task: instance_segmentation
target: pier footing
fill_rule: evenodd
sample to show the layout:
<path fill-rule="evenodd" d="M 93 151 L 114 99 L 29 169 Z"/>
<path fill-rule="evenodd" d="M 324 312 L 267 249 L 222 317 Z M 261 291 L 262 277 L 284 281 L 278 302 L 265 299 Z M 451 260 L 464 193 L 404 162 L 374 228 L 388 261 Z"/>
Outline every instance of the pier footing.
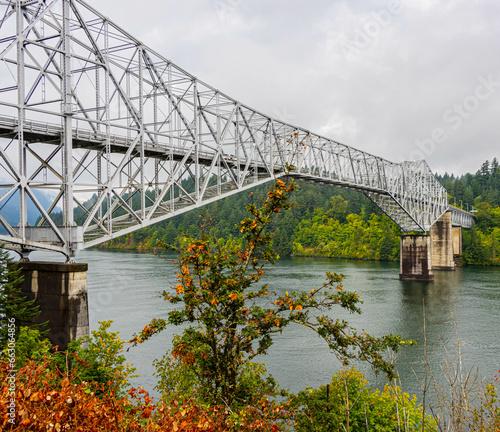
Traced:
<path fill-rule="evenodd" d="M 36 304 L 40 306 L 41 313 L 36 319 L 37 323 L 49 322 L 50 331 L 48 335 L 49 340 L 61 350 L 65 350 L 69 342 L 89 334 L 89 323 L 87 289 L 87 264 L 75 263 L 29 262 L 18 262 L 19 266 L 22 270 L 23 281 L 22 286 L 23 293 L 30 299 L 36 299 Z"/>
<path fill-rule="evenodd" d="M 430 236 L 422 235 L 403 235 L 401 238 L 400 261 L 400 280 L 434 280 L 434 275 L 432 270 L 431 249 L 431 240 Z"/>

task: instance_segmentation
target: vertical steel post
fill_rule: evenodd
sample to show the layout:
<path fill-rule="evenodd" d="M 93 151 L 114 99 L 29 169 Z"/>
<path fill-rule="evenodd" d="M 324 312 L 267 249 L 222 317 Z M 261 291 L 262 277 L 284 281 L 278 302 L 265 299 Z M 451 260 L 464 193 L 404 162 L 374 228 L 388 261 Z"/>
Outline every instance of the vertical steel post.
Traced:
<path fill-rule="evenodd" d="M 96 131 L 99 134 L 101 130 L 101 126 L 100 101 L 100 68 L 96 66 L 95 69 L 95 81 L 96 99 L 95 97 L 96 106 L 95 115 L 96 121 L 95 125 Z M 102 154 L 100 151 L 97 157 L 97 171 L 98 195 L 102 190 Z M 98 220 L 102 223 L 103 216 L 102 211 L 102 205 L 100 205 L 98 211 Z M 99 59 L 95 56 L 96 61 Z"/>
<path fill-rule="evenodd" d="M 236 103 L 235 124 L 235 155 L 237 170 L 236 168 L 237 182 L 238 187 L 242 185 L 241 176 L 241 172 L 240 168 L 241 164 L 240 157 L 240 144 L 239 119 L 239 105 L 240 104 Z"/>
<path fill-rule="evenodd" d="M 133 191 L 132 176 L 132 164 L 130 159 L 127 163 L 127 183 L 128 203 L 131 208 L 133 207 L 133 196 L 132 189 Z M 131 96 L 130 71 L 128 68 L 125 72 L 125 79 L 126 87 L 125 91 L 126 93 L 126 97 L 130 100 Z M 127 126 L 127 142 L 131 143 L 131 130 L 132 122 L 130 112 L 127 106 L 126 122 Z"/>
<path fill-rule="evenodd" d="M 220 122 L 219 101 L 219 94 L 217 91 L 215 95 L 216 105 L 216 146 L 217 152 L 222 145 L 221 138 L 221 126 Z M 219 152 L 218 161 L 217 186 L 217 193 L 219 196 L 222 192 L 221 181 L 222 172 L 221 174 L 221 167 L 220 163 L 222 156 L 223 152 L 221 151 Z"/>
<path fill-rule="evenodd" d="M 16 5 L 16 30 L 18 39 L 17 42 L 17 86 L 18 108 L 18 135 L 19 179 L 20 183 L 19 192 L 20 218 L 19 223 L 20 235 L 25 241 L 25 228 L 27 224 L 27 205 L 26 188 L 27 184 L 26 169 L 26 151 L 24 139 L 25 100 L 25 81 L 24 52 L 23 11 L 22 0 L 17 0 Z"/>
<path fill-rule="evenodd" d="M 146 195 L 145 172 L 144 131 L 144 111 L 143 107 L 144 103 L 143 74 L 143 47 L 141 46 L 137 50 L 138 58 L 138 67 L 139 81 L 138 85 L 139 96 L 138 100 L 139 106 L 139 110 L 138 114 L 140 123 L 139 127 L 140 141 L 140 171 L 141 191 L 140 196 L 141 200 L 140 204 L 141 212 L 141 219 L 144 221 L 146 217 Z"/>
<path fill-rule="evenodd" d="M 198 128 L 198 119 L 199 111 L 197 97 L 197 82 L 195 78 L 193 81 L 193 129 L 195 141 L 195 158 L 194 156 L 195 164 L 195 199 L 198 204 L 201 198 L 200 193 L 200 181 L 201 171 L 199 161 L 199 152 L 200 140 Z"/>
<path fill-rule="evenodd" d="M 112 216 L 111 182 L 111 150 L 110 135 L 111 131 L 110 126 L 110 73 L 109 50 L 109 24 L 107 20 L 103 22 L 104 38 L 104 44 L 105 74 L 104 87 L 105 99 L 104 103 L 105 117 L 106 143 L 106 198 L 107 208 L 105 214 L 105 218 L 107 214 L 108 222 L 108 231 L 111 236 L 113 231 Z"/>
<path fill-rule="evenodd" d="M 63 147 L 63 187 L 64 191 L 63 200 L 63 225 L 65 228 L 65 247 L 69 257 L 70 255 L 70 243 L 71 239 L 70 232 L 70 227 L 74 226 L 73 201 L 73 172 L 72 139 L 72 119 L 73 115 L 72 100 L 71 61 L 70 13 L 71 8 L 70 3 L 71 0 L 63 0 L 62 5 L 63 19 L 62 26 L 63 52 L 63 63 L 62 90 L 63 104 L 62 115 L 63 129 L 62 133 Z"/>
<path fill-rule="evenodd" d="M 158 87 L 155 83 L 153 86 L 153 121 L 154 125 L 153 127 L 155 132 L 158 132 L 158 108 L 157 101 Z M 156 202 L 160 194 L 159 185 L 159 177 L 160 173 L 159 166 L 159 161 L 156 157 L 154 160 L 155 168 L 154 184 L 155 192 L 154 198 Z M 157 142 L 159 141 L 159 136 L 155 135 Z M 160 145 L 156 145 L 157 149 Z"/>
<path fill-rule="evenodd" d="M 173 174 L 175 167 L 173 152 L 174 144 L 173 131 L 175 119 L 175 114 L 173 111 L 173 106 L 172 102 L 170 98 L 168 98 L 167 103 L 168 108 L 169 124 L 169 147 L 170 151 L 169 158 L 169 175 L 166 181 L 173 180 Z M 172 181 L 169 183 L 171 184 L 169 193 L 170 195 L 170 211 L 173 213 L 175 205 L 175 195 L 174 182 Z M 167 67 L 167 88 L 169 92 L 172 92 L 172 64 L 168 62 Z"/>

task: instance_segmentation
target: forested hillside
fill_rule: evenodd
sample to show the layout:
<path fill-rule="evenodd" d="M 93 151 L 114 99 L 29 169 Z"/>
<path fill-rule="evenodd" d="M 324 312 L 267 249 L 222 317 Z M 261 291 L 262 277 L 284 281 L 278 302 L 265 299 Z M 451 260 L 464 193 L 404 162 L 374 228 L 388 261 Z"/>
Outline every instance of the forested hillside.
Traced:
<path fill-rule="evenodd" d="M 384 214 L 367 213 L 364 207 L 359 215 L 347 212 L 348 202 L 338 196 L 332 198 L 325 208 L 316 209 L 311 217 L 303 219 L 297 226 L 294 232 L 295 236 L 293 250 L 294 255 L 310 256 L 308 255 L 356 259 L 385 260 L 396 260 L 399 256 L 399 238 L 400 228 Z"/>
<path fill-rule="evenodd" d="M 381 260 L 399 260 L 399 241 L 400 229 L 369 200 L 360 193 L 322 185 L 299 182 L 299 187 L 294 196 L 295 205 L 292 210 L 279 215 L 271 228 L 274 233 L 273 245 L 280 255 L 322 256 L 343 258 Z M 500 265 L 500 167 L 496 157 L 490 164 L 487 160 L 475 174 L 468 174 L 458 177 L 448 173 L 436 176 L 449 192 L 450 202 L 469 210 L 473 208 L 476 216 L 476 225 L 463 233 L 464 248 L 462 260 L 464 264 Z M 132 233 L 104 244 L 103 248 L 153 249 L 159 239 L 168 244 L 174 244 L 178 236 L 188 234 L 196 237 L 200 232 L 201 215 L 211 218 L 212 227 L 222 238 L 238 234 L 236 226 L 246 215 L 245 206 L 252 201 L 261 201 L 268 187 L 262 186 L 250 192 L 243 192 L 144 229 Z"/>
<path fill-rule="evenodd" d="M 493 207 L 500 207 L 500 166 L 498 161 L 495 157 L 492 162 L 487 161 L 483 163 L 480 169 L 474 174 L 466 174 L 460 177 L 456 177 L 452 174 L 436 175 L 439 180 L 447 190 L 451 198 L 450 202 L 458 206 L 462 205 L 465 209 L 477 206 L 481 203 L 486 203 Z"/>
<path fill-rule="evenodd" d="M 120 248 L 153 249 L 159 239 L 168 244 L 174 244 L 177 237 L 185 234 L 195 236 L 200 234 L 201 217 L 211 218 L 212 229 L 216 230 L 218 235 L 225 238 L 229 236 L 238 234 L 237 224 L 248 215 L 244 207 L 253 201 L 257 203 L 264 199 L 268 186 L 264 185 L 229 197 L 146 228 L 134 232 L 128 235 L 103 244 L 103 248 Z M 328 210 L 332 205 L 332 198 L 338 202 L 344 202 L 342 210 L 333 209 L 329 214 L 342 213 L 344 219 L 349 214 L 361 214 L 364 208 L 365 218 L 373 213 L 381 215 L 380 210 L 362 194 L 323 185 L 300 182 L 293 198 L 294 205 L 292 209 L 282 214 L 278 214 L 270 229 L 274 234 L 273 244 L 278 253 L 283 256 L 292 254 L 294 233 L 301 220 L 307 220 L 313 217 L 316 211 L 324 208 Z"/>
<path fill-rule="evenodd" d="M 458 177 L 446 173 L 438 178 L 450 194 L 450 202 L 469 210 L 474 206 L 474 213 L 476 217 L 476 222 L 472 229 L 463 230 L 463 262 L 467 264 L 494 265 L 500 265 L 500 164 L 495 157 L 492 162 L 487 161 L 482 164 L 480 169 L 474 174 L 468 174 Z"/>

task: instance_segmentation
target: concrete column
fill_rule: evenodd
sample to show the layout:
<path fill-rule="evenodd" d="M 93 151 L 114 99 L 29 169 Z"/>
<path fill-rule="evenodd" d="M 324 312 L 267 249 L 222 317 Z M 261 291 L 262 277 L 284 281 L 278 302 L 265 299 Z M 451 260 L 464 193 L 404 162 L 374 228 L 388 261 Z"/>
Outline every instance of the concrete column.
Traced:
<path fill-rule="evenodd" d="M 452 227 L 453 245 L 453 254 L 456 255 L 462 255 L 462 227 Z"/>
<path fill-rule="evenodd" d="M 69 342 L 89 334 L 89 323 L 87 289 L 87 278 L 86 274 L 88 265 L 79 263 L 24 262 L 19 262 L 24 280 L 22 286 L 24 294 L 30 299 L 36 298 L 36 302 L 40 307 L 41 313 L 36 319 L 37 324 L 49 321 L 48 326 L 50 330 L 48 337 L 53 344 L 59 346 L 59 350 L 65 350 Z"/>
<path fill-rule="evenodd" d="M 453 258 L 453 247 L 452 224 L 451 212 L 446 212 L 441 217 L 430 229 L 430 233 L 432 245 L 432 268 L 435 270 L 455 270 L 455 264 Z"/>
<path fill-rule="evenodd" d="M 401 235 L 400 262 L 400 280 L 433 280 L 434 277 L 432 269 L 431 258 L 431 241 L 430 236 L 420 235 Z"/>

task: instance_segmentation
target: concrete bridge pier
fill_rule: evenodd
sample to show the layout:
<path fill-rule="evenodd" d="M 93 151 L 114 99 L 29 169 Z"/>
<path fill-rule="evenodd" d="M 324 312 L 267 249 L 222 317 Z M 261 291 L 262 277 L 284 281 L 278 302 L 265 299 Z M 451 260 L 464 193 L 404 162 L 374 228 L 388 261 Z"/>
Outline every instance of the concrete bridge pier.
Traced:
<path fill-rule="evenodd" d="M 87 264 L 75 263 L 28 262 L 18 262 L 24 280 L 22 284 L 23 293 L 30 299 L 36 299 L 36 303 L 40 306 L 41 313 L 36 319 L 37 324 L 49 321 L 48 326 L 50 330 L 48 337 L 53 345 L 58 345 L 60 351 L 66 349 L 69 342 L 89 334 L 89 323 L 87 289 Z"/>
<path fill-rule="evenodd" d="M 461 225 L 456 227 L 452 227 L 453 247 L 453 254 L 456 255 L 462 255 L 462 229 Z"/>
<path fill-rule="evenodd" d="M 426 235 L 401 235 L 400 262 L 400 280 L 425 280 L 429 281 L 434 279 L 431 257 L 431 237 Z"/>
<path fill-rule="evenodd" d="M 430 228 L 430 234 L 432 246 L 432 268 L 435 270 L 455 270 L 455 265 L 453 257 L 454 253 L 454 237 L 452 231 L 452 215 L 450 210 L 441 216 Z"/>
<path fill-rule="evenodd" d="M 461 227 L 452 227 L 452 212 L 448 211 L 441 216 L 430 228 L 430 235 L 406 235 L 401 237 L 400 270 L 400 279 L 403 280 L 411 279 L 416 280 L 433 280 L 433 270 L 455 270 L 454 254 L 459 256 L 462 252 L 462 234 Z"/>

